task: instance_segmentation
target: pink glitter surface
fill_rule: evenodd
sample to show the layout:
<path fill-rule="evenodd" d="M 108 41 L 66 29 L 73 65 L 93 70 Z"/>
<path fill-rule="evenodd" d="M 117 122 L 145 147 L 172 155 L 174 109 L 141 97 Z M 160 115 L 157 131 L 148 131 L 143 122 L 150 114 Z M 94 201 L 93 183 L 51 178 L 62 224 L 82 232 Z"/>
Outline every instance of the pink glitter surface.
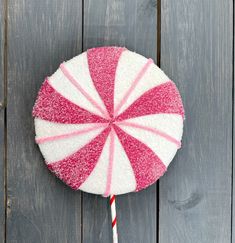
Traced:
<path fill-rule="evenodd" d="M 121 54 L 126 48 L 114 47 L 101 47 L 99 48 L 94 48 L 87 51 L 87 54 L 90 74 L 95 86 L 107 109 L 111 117 L 113 117 L 114 101 L 113 103 L 114 97 L 114 87 L 115 75 L 118 62 Z"/>
<path fill-rule="evenodd" d="M 152 150 L 144 144 L 122 130 L 118 126 L 114 125 L 114 129 L 131 163 L 136 179 L 137 186 L 136 191 L 143 189 L 152 184 L 163 175 L 166 170 L 165 166 L 162 162 Z"/>
<path fill-rule="evenodd" d="M 104 123 L 108 121 L 94 114 L 93 114 L 71 102 L 65 98 L 60 94 L 49 84 L 47 79 L 43 84 L 40 90 L 35 104 L 33 110 L 33 116 L 39 118 L 53 122 L 63 123 L 68 124 L 73 124 L 94 123 Z"/>
<path fill-rule="evenodd" d="M 121 114 L 117 117 L 118 122 L 119 121 L 140 116 L 143 116 L 151 114 L 164 113 L 178 114 L 182 115 L 183 118 L 184 116 L 184 111 L 182 101 L 178 90 L 174 83 L 170 81 L 162 84 L 154 88 L 153 88 L 146 92 L 131 105 Z"/>
<path fill-rule="evenodd" d="M 81 185 L 87 178 L 90 174 L 94 168 L 99 158 L 110 130 L 110 128 L 107 128 L 100 134 L 87 144 L 75 153 L 68 157 L 60 161 L 54 163 L 48 164 L 48 168 L 53 172 L 63 181 L 73 189 L 78 190 Z"/>

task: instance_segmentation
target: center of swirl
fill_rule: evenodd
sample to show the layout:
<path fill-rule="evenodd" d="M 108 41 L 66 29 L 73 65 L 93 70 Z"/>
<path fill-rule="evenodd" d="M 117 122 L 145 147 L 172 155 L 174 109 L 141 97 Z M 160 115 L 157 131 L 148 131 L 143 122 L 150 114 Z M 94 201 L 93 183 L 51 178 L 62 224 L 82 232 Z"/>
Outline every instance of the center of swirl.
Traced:
<path fill-rule="evenodd" d="M 109 126 L 112 126 L 115 122 L 115 118 L 110 118 L 109 122 Z"/>

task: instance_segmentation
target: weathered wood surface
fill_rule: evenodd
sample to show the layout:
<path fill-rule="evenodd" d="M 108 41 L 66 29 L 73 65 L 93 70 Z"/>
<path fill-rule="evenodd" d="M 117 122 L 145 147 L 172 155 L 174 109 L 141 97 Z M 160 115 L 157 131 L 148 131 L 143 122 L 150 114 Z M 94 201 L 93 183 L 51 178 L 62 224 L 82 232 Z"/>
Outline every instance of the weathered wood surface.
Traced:
<path fill-rule="evenodd" d="M 234 86 L 235 84 L 235 47 L 235 33 L 233 30 L 233 170 L 232 193 L 232 216 L 231 220 L 232 236 L 232 243 L 235 243 L 235 161 L 234 157 L 235 149 L 235 145 L 234 140 L 235 136 L 235 132 L 234 128 L 235 124 L 235 116 L 234 118 L 235 110 L 234 102 L 235 92 Z M 233 27 L 234 29 L 235 21 L 235 16 L 233 19 Z M 233 6 L 233 11 L 234 11 L 235 10 L 235 6 Z M 234 16 L 234 12 L 233 12 L 233 16 Z M 234 5 L 234 2 L 233 3 Z"/>
<path fill-rule="evenodd" d="M 177 84 L 182 94 L 186 112 L 186 116 L 184 132 L 183 147 L 170 167 L 167 173 L 160 182 L 160 216 L 159 220 L 160 242 L 189 243 L 227 243 L 231 242 L 231 197 L 232 147 L 232 56 L 233 4 L 232 0 L 221 1 L 199 0 L 195 1 L 173 0 L 162 0 L 161 53 L 161 67 Z"/>
<path fill-rule="evenodd" d="M 57 0 L 36 1 L 26 0 L 19 1 L 9 0 L 8 7 L 8 102 L 7 112 L 8 142 L 8 178 L 7 183 L 9 207 L 7 218 L 7 229 L 6 242 L 28 243 L 81 242 L 81 223 L 80 192 L 74 192 L 53 176 L 47 169 L 38 148 L 34 142 L 34 126 L 31 114 L 36 95 L 45 77 L 55 71 L 64 59 L 68 59 L 81 52 L 82 22 L 82 1 L 75 0 L 71 1 Z"/>
<path fill-rule="evenodd" d="M 5 163 L 5 154 L 4 135 L 5 131 L 4 127 L 5 107 L 5 102 L 4 81 L 5 83 L 4 76 L 4 53 L 5 33 L 4 12 L 5 5 L 3 0 L 0 0 L 0 241 L 2 242 L 4 241 L 5 221 L 5 195 L 4 190 L 5 192 L 4 185 L 5 171 L 4 167 Z"/>
<path fill-rule="evenodd" d="M 157 39 L 156 20 L 157 11 L 155 1 L 135 0 L 130 0 L 126 1 L 120 0 L 116 1 L 92 0 L 86 0 L 84 3 L 84 40 L 83 45 L 85 49 L 97 46 L 110 45 L 125 46 L 129 49 L 140 53 L 156 60 L 157 46 L 156 48 Z M 146 190 L 137 194 L 132 194 L 117 197 L 117 212 L 120 243 L 134 242 L 138 243 L 142 242 L 155 243 L 157 232 L 156 233 L 157 212 L 156 208 L 157 198 L 156 185 L 154 185 Z M 92 195 L 84 194 L 83 203 L 83 238 L 85 243 L 89 243 L 112 242 L 112 233 L 110 225 L 111 220 L 109 212 L 109 207 L 108 200 L 103 198 Z"/>
<path fill-rule="evenodd" d="M 141 192 L 117 197 L 117 212 L 120 243 L 228 243 L 235 242 L 235 228 L 232 222 L 235 215 L 234 198 L 235 193 L 232 170 L 232 143 L 234 144 L 232 135 L 233 83 L 233 0 L 194 0 L 190 1 L 178 0 L 51 0 L 40 1 L 32 0 L 0 0 L 0 102 L 4 104 L 4 64 L 7 69 L 7 121 L 4 125 L 4 109 L 0 109 L 0 241 L 12 243 L 49 243 L 53 242 L 64 243 L 108 243 L 112 241 L 110 211 L 107 199 L 88 194 L 73 191 L 48 172 L 38 148 L 34 142 L 34 128 L 31 112 L 38 90 L 46 76 L 52 74 L 63 60 L 69 59 L 90 47 L 106 45 L 121 45 L 156 60 L 158 50 L 161 60 L 161 68 L 175 81 L 181 92 L 186 112 L 183 146 L 165 175 L 160 181 L 159 198 L 156 184 Z M 7 219 L 5 223 L 4 192 L 4 126 L 7 127 L 7 176 L 6 182 L 8 201 Z M 4 45 L 4 16 L 8 16 L 7 22 L 7 49 Z M 157 21 L 161 15 L 161 33 L 157 32 Z M 157 33 L 161 38 L 161 49 L 157 50 Z M 9 3 L 5 12 L 3 3 Z M 7 60 L 3 55 L 7 52 Z"/>

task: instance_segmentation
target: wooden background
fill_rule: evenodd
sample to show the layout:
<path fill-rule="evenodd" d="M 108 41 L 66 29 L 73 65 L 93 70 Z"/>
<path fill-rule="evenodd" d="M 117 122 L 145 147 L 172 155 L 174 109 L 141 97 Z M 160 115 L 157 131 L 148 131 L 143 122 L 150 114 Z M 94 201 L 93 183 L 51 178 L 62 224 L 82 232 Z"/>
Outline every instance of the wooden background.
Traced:
<path fill-rule="evenodd" d="M 160 182 L 139 193 L 124 195 L 117 198 L 118 229 L 121 243 L 228 243 L 235 242 L 235 227 L 233 221 L 235 214 L 235 190 L 233 166 L 234 136 L 234 85 L 233 0 L 228 0 L 4 0 L 0 0 L 0 170 L 0 242 L 18 243 L 112 243 L 109 207 L 107 199 L 79 192 L 74 192 L 53 176 L 44 166 L 43 159 L 34 141 L 34 128 L 31 113 L 37 92 L 45 77 L 53 73 L 61 62 L 70 58 L 91 47 L 106 45 L 120 45 L 154 59 L 159 66 L 175 81 L 182 95 L 186 113 L 183 146 Z"/>

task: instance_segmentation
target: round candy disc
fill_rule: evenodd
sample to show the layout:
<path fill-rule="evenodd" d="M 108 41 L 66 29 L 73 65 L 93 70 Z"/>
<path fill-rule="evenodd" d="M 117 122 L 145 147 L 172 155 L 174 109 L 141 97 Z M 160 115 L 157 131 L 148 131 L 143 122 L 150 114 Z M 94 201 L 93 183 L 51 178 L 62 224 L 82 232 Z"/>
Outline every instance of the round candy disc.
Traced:
<path fill-rule="evenodd" d="M 79 189 L 90 193 L 106 195 L 126 193 L 143 189 L 152 184 L 163 175 L 181 143 L 183 125 L 184 111 L 180 95 L 174 83 L 149 59 L 121 47 L 103 47 L 91 49 L 60 65 L 60 67 L 52 76 L 47 78 L 40 89 L 33 111 L 35 119 L 36 139 L 48 167 L 52 172 L 73 189 Z"/>

